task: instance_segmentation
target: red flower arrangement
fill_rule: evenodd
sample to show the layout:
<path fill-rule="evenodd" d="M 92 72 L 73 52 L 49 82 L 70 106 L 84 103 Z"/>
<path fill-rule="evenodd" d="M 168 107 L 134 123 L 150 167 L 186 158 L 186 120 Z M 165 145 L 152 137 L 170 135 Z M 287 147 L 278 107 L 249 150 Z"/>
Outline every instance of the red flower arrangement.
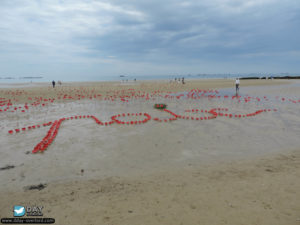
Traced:
<path fill-rule="evenodd" d="M 154 108 L 159 109 L 164 109 L 168 106 L 166 104 L 160 103 L 161 104 L 156 104 L 155 103 Z"/>

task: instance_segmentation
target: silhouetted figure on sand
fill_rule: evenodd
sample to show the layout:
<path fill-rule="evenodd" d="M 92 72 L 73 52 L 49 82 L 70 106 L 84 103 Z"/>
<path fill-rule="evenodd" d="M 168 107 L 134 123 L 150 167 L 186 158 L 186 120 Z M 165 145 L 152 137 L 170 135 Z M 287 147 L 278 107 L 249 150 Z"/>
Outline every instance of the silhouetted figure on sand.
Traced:
<path fill-rule="evenodd" d="M 240 94 L 239 93 L 239 88 L 240 82 L 239 78 L 236 78 L 235 82 L 236 88 L 236 95 Z"/>
<path fill-rule="evenodd" d="M 55 86 L 55 81 L 53 79 L 52 83 L 54 89 Z"/>

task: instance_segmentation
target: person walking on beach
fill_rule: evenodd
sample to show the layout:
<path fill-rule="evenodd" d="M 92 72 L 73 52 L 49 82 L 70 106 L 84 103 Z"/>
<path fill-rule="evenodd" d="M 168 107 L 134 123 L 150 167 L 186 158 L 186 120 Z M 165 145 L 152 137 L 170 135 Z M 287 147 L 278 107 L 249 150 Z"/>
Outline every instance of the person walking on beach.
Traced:
<path fill-rule="evenodd" d="M 185 84 L 184 77 L 182 77 L 182 84 Z"/>
<path fill-rule="evenodd" d="M 54 89 L 55 86 L 55 81 L 53 79 L 52 83 Z"/>
<path fill-rule="evenodd" d="M 240 82 L 239 78 L 236 78 L 235 82 L 236 90 L 236 94 L 237 96 L 239 92 L 239 88 Z"/>

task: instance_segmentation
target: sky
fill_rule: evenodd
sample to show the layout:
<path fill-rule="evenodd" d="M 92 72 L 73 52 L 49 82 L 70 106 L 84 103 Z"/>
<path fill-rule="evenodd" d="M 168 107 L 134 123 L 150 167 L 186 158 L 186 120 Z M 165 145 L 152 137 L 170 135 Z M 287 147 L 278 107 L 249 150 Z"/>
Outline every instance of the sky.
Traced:
<path fill-rule="evenodd" d="M 109 1 L 85 0 L 0 0 L 0 77 L 13 76 L 43 76 L 50 79 L 73 80 L 83 80 L 98 79 L 104 76 L 132 75 L 137 76 L 150 75 L 216 73 L 300 73 L 300 0 L 192 0 L 188 1 L 180 0 L 113 0 Z"/>

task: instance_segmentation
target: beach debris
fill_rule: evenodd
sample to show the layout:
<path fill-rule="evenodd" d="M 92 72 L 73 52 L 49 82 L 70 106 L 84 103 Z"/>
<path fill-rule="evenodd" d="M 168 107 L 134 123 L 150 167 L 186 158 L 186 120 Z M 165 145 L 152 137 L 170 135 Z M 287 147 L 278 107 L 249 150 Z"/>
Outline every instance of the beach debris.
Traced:
<path fill-rule="evenodd" d="M 37 185 L 35 185 L 25 186 L 24 189 L 25 191 L 32 190 L 39 190 L 39 191 L 45 188 L 46 188 L 47 184 L 43 184 L 41 183 Z"/>
<path fill-rule="evenodd" d="M 15 168 L 15 166 L 13 165 L 7 165 L 7 166 L 0 168 L 0 172 L 2 170 L 6 170 Z"/>

